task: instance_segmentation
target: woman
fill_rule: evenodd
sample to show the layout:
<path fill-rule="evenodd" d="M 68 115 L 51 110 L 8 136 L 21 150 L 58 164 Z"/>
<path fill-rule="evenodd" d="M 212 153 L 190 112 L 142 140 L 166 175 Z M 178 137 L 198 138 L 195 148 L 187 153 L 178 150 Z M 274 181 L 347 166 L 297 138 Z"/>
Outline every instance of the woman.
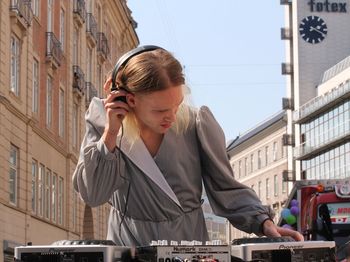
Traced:
<path fill-rule="evenodd" d="M 109 201 L 112 206 L 109 219 L 108 238 L 118 245 L 138 246 L 147 245 L 153 240 L 197 240 L 202 241 L 209 240 L 201 205 L 202 187 L 203 183 L 214 214 L 227 218 L 235 227 L 250 233 L 269 236 L 287 235 L 299 240 L 304 239 L 298 232 L 276 226 L 272 221 L 271 208 L 263 206 L 253 190 L 235 181 L 227 156 L 223 131 L 207 107 L 202 107 L 198 110 L 190 107 L 185 102 L 185 80 L 180 63 L 165 49 L 154 47 L 141 47 L 130 52 L 119 61 L 110 79 L 105 83 L 104 89 L 108 91 L 111 84 L 116 87 L 116 91 L 109 92 L 105 99 L 93 98 L 86 115 L 86 132 L 81 148 L 81 155 L 73 177 L 74 186 L 86 203 L 92 207 L 100 205 Z"/>

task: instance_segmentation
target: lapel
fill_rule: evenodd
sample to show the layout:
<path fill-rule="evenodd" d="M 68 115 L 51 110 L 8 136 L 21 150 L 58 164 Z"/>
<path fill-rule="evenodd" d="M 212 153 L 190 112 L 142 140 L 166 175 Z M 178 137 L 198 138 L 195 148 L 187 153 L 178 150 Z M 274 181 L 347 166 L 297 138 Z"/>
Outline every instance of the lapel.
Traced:
<path fill-rule="evenodd" d="M 182 207 L 177 197 L 172 189 L 166 180 L 143 142 L 140 138 L 131 145 L 128 141 L 126 137 L 122 141 L 121 146 L 121 150 L 136 166 L 140 168 L 145 175 L 149 178 L 165 193 L 182 209 Z"/>
<path fill-rule="evenodd" d="M 166 180 L 146 147 L 141 138 L 140 138 L 132 144 L 128 141 L 127 134 L 122 138 L 121 148 L 120 150 L 149 178 L 165 193 L 182 209 L 182 207 L 177 197 Z M 90 120 L 101 135 L 102 135 L 104 128 L 106 120 L 106 114 L 103 103 L 102 99 L 94 97 L 93 100 L 94 100 L 90 105 L 89 111 L 86 117 L 90 119 Z M 118 135 L 117 141 L 117 145 L 119 145 L 120 137 Z"/>

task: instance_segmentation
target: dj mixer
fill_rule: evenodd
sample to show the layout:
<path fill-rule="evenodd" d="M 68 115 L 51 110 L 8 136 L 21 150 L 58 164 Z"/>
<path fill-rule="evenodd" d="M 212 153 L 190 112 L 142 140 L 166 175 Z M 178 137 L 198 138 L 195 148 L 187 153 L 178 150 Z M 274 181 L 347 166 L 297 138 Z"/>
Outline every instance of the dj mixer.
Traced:
<path fill-rule="evenodd" d="M 220 241 L 211 241 L 204 243 L 196 241 L 182 241 L 179 243 L 172 240 L 169 244 L 167 240 L 153 241 L 148 246 L 130 247 L 116 246 L 112 241 L 100 240 L 76 240 L 72 241 L 64 240 L 56 242 L 50 245 L 34 246 L 30 245 L 26 246 L 20 246 L 15 248 L 15 261 L 18 262 L 126 262 L 243 262 L 321 262 L 331 262 L 335 261 L 335 241 L 309 241 L 297 242 L 293 239 L 284 237 L 280 238 L 252 238 L 236 239 L 229 245 L 222 245 Z"/>

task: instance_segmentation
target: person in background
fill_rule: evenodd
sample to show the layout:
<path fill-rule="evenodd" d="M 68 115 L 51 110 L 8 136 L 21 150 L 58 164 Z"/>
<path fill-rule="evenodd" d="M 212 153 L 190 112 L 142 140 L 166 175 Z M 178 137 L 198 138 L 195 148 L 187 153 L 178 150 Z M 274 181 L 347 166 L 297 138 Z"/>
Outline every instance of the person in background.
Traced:
<path fill-rule="evenodd" d="M 81 147 L 80 157 L 73 175 L 73 185 L 85 203 L 93 207 L 109 202 L 112 207 L 110 212 L 107 239 L 114 241 L 117 245 L 138 246 L 149 245 L 152 240 L 187 240 L 208 241 L 208 235 L 201 205 L 203 184 L 214 214 L 228 219 L 232 225 L 243 231 L 271 237 L 290 236 L 299 241 L 303 241 L 303 236 L 296 231 L 280 227 L 273 223 L 273 213 L 271 208 L 263 205 L 253 190 L 235 180 L 226 152 L 224 133 L 209 108 L 205 106 L 195 109 L 186 101 L 187 93 L 181 64 L 168 50 L 154 46 L 144 46 L 131 51 L 121 58 L 112 75 L 103 86 L 107 93 L 106 99 L 93 98 L 86 113 L 86 132 Z M 213 90 L 213 99 L 221 95 L 219 90 Z M 111 85 L 116 87 L 111 92 Z"/>

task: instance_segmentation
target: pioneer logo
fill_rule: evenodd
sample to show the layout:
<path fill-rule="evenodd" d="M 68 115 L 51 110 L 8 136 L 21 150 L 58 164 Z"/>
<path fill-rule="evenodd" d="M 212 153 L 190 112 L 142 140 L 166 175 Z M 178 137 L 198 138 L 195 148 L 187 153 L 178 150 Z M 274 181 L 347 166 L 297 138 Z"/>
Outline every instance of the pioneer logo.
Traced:
<path fill-rule="evenodd" d="M 300 249 L 304 247 L 303 245 L 287 245 L 281 244 L 279 247 L 279 249 Z"/>

